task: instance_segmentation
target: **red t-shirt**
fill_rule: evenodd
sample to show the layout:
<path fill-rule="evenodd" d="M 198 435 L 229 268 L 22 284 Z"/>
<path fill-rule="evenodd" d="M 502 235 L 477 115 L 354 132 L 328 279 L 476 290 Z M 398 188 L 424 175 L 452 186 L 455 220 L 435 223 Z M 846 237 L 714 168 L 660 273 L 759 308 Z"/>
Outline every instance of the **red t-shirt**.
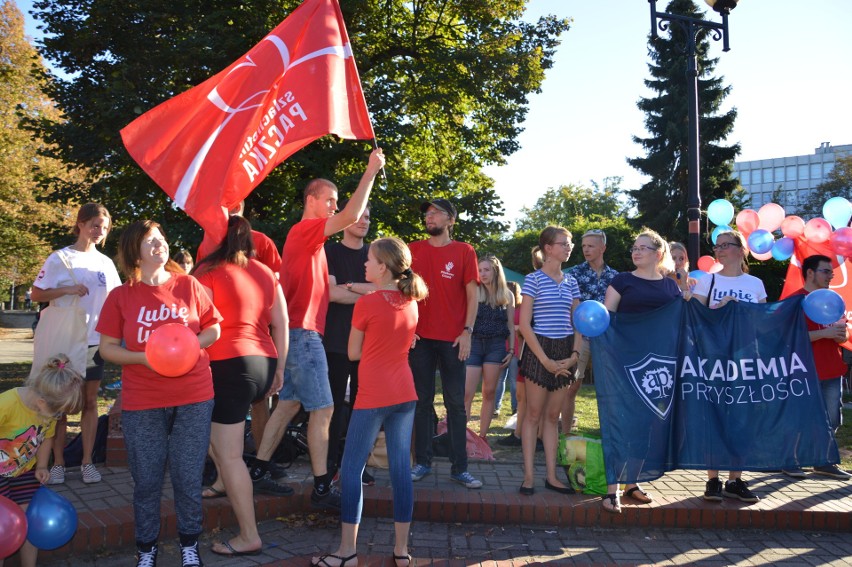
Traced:
<path fill-rule="evenodd" d="M 256 259 L 250 259 L 245 268 L 229 263 L 223 263 L 196 276 L 200 283 L 213 291 L 213 301 L 222 316 L 221 337 L 207 349 L 211 360 L 223 360 L 245 356 L 254 356 L 277 357 L 277 351 L 270 335 L 269 328 L 277 281 L 273 271 Z"/>
<path fill-rule="evenodd" d="M 97 329 L 102 335 L 125 340 L 126 348 L 133 352 L 143 352 L 151 332 L 160 326 L 170 323 L 183 323 L 196 334 L 220 321 L 221 317 L 204 290 L 195 278 L 180 274 L 171 274 L 171 278 L 162 285 L 152 286 L 139 282 L 133 284 L 127 282 L 111 291 L 103 306 Z M 185 375 L 175 378 L 163 376 L 144 365 L 139 364 L 125 365 L 122 369 L 122 408 L 128 410 L 143 410 L 177 406 L 206 401 L 213 398 L 213 387 L 208 352 L 201 348 L 201 356 L 193 369 Z"/>
<path fill-rule="evenodd" d="M 288 234 L 283 248 L 281 269 L 279 278 L 287 301 L 290 328 L 311 330 L 324 334 L 329 298 L 328 270 L 325 251 L 323 246 L 327 238 L 324 232 L 328 218 L 303 219 L 293 226 Z"/>
<path fill-rule="evenodd" d="M 253 243 L 255 248 L 256 259 L 269 268 L 275 273 L 279 273 L 281 266 L 281 257 L 273 241 L 266 235 L 258 231 L 252 230 Z"/>
<path fill-rule="evenodd" d="M 466 285 L 472 281 L 479 282 L 478 265 L 476 254 L 472 246 L 465 243 L 454 241 L 443 247 L 434 247 L 427 241 L 419 241 L 408 244 L 413 257 L 412 270 L 424 278 L 429 290 L 429 296 L 420 302 L 419 311 L 420 318 L 417 327 L 417 334 L 422 338 L 447 341 L 454 341 L 463 331 L 467 316 L 467 304 Z"/>
<path fill-rule="evenodd" d="M 417 399 L 412 373 L 408 361 L 408 354 L 413 339 L 418 317 L 417 303 L 404 297 L 399 291 L 382 290 L 360 297 L 355 304 L 352 326 L 364 332 L 361 358 L 358 371 L 359 379 L 358 392 L 354 409 L 367 409 L 392 406 Z"/>
<path fill-rule="evenodd" d="M 811 342 L 817 372 L 819 380 L 825 380 L 840 377 L 846 374 L 847 370 L 847 365 L 843 362 L 843 358 L 841 348 L 837 342 L 829 338 L 824 338 Z M 808 331 L 820 330 L 832 326 L 830 325 L 822 325 L 814 322 L 805 315 Z M 790 295 L 806 295 L 810 292 L 802 288 Z"/>

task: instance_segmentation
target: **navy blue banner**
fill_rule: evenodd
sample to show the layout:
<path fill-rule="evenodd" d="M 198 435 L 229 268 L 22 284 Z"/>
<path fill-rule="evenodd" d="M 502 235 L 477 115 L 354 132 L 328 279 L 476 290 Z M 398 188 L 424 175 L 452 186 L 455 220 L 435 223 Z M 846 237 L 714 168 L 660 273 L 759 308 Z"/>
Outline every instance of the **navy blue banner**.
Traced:
<path fill-rule="evenodd" d="M 759 304 L 732 302 L 719 309 L 709 309 L 695 301 L 675 301 L 655 311 L 641 314 L 613 314 L 608 330 L 591 342 L 607 479 L 610 484 L 653 480 L 674 469 L 700 469 L 770 471 L 797 466 L 815 466 L 839 462 L 839 453 L 831 432 L 819 385 L 801 303 L 803 295 L 775 303 Z"/>

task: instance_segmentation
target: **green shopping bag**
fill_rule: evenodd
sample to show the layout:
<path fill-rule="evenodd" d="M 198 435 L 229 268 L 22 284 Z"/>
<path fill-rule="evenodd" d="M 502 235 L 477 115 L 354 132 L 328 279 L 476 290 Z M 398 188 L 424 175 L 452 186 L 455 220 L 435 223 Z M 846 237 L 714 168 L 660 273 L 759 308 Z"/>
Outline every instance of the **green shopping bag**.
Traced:
<path fill-rule="evenodd" d="M 557 455 L 558 463 L 564 467 L 569 480 L 574 489 L 585 494 L 605 495 L 607 491 L 603 454 L 601 440 L 593 437 L 566 436 L 560 435 Z"/>

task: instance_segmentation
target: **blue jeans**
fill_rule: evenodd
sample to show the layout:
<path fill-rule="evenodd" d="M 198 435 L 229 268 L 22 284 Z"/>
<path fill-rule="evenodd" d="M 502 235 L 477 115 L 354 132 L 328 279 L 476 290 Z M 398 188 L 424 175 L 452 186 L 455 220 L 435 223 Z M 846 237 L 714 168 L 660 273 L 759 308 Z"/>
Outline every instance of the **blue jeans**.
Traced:
<path fill-rule="evenodd" d="M 362 475 L 365 466 L 381 427 L 384 426 L 390 474 L 393 493 L 394 522 L 410 522 L 413 514 L 413 487 L 410 468 L 410 459 L 411 437 L 416 402 L 412 401 L 385 407 L 353 410 L 349 424 L 340 475 L 341 480 L 342 500 L 341 521 L 350 524 L 360 524 L 363 504 Z"/>
<path fill-rule="evenodd" d="M 842 423 L 842 377 L 819 381 L 826 409 L 831 430 L 834 435 Z"/>
<path fill-rule="evenodd" d="M 128 462 L 134 483 L 133 492 L 133 503 L 135 523 L 135 538 L 138 545 L 157 542 L 161 523 L 160 508 L 162 491 L 167 461 L 173 488 L 178 531 L 180 535 L 197 536 L 202 533 L 202 475 L 209 443 L 211 418 L 214 400 L 174 407 L 122 412 L 122 427 L 127 450 Z"/>
<path fill-rule="evenodd" d="M 447 415 L 448 434 L 450 445 L 451 474 L 459 474 L 467 471 L 468 463 L 466 448 L 466 413 L 464 403 L 466 365 L 464 361 L 458 359 L 458 347 L 454 347 L 452 342 L 428 339 L 420 339 L 409 353 L 409 363 L 412 370 L 418 400 L 416 406 L 414 422 L 415 438 L 415 455 L 417 464 L 431 466 L 433 454 L 432 441 L 435 430 L 433 415 L 433 407 L 436 388 L 436 370 L 440 370 L 443 397 Z"/>
<path fill-rule="evenodd" d="M 502 407 L 502 399 L 505 392 L 507 381 L 509 385 L 511 398 L 511 408 L 513 414 L 517 413 L 517 404 L 516 389 L 518 369 L 518 361 L 517 357 L 513 356 L 508 366 L 503 371 L 498 379 L 495 397 L 495 411 Z"/>
<path fill-rule="evenodd" d="M 297 401 L 301 403 L 305 411 L 310 412 L 335 405 L 334 404 L 328 377 L 328 370 L 327 359 L 320 334 L 315 331 L 295 328 L 289 330 L 289 348 L 285 368 L 284 383 L 279 395 L 279 400 Z"/>

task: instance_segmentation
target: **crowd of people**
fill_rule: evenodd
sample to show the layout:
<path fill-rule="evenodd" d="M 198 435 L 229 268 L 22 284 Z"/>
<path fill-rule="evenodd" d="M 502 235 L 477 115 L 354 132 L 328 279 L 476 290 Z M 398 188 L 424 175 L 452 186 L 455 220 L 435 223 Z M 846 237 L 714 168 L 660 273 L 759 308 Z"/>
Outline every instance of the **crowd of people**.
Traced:
<path fill-rule="evenodd" d="M 394 502 L 394 564 L 409 565 L 408 539 L 414 499 L 412 485 L 433 472 L 436 381 L 440 377 L 447 427 L 450 480 L 473 490 L 484 484 L 468 471 L 467 428 L 475 394 L 481 383 L 479 434 L 485 441 L 507 380 L 517 429 L 496 443 L 520 446 L 523 454 L 522 496 L 535 494 L 535 450 L 545 452 L 544 489 L 570 495 L 575 490 L 556 475 L 559 432 L 568 433 L 574 421 L 576 398 L 590 363 L 590 342 L 575 326 L 573 313 L 583 300 L 597 300 L 614 313 L 642 313 L 679 300 L 694 300 L 716 310 L 732 300 L 766 302 L 766 293 L 760 280 L 748 274 L 748 247 L 734 230 L 719 234 L 714 249 L 722 271 L 696 281 L 690 278 L 685 248 L 647 229 L 636 236 L 630 251 L 635 270 L 620 273 L 605 264 L 606 233 L 592 229 L 581 235 L 582 262 L 564 271 L 574 247 L 570 231 L 557 225 L 544 228 L 532 253 L 533 269 L 520 288 L 507 280 L 499 259 L 452 238 L 459 213 L 451 201 L 437 197 L 421 204 L 426 239 L 406 244 L 394 237 L 365 242 L 370 226 L 369 195 L 385 156 L 376 148 L 352 197 L 338 206 L 338 189 L 330 180 L 314 179 L 305 187 L 303 218 L 290 229 L 280 255 L 269 237 L 251 229 L 240 205 L 231 210 L 225 239 L 215 247 L 205 243 L 195 261 L 185 249 L 171 257 L 164 229 L 151 219 L 132 222 L 120 234 L 118 262 L 125 280 L 121 282 L 112 260 L 98 251 L 113 224 L 102 204 L 83 205 L 74 224 L 75 243 L 50 255 L 32 288 L 32 299 L 59 305 L 78 300 L 87 316 L 89 354 L 84 376 L 67 367 L 60 353 L 21 389 L 3 394 L 0 403 L 18 407 L 9 425 L 0 422 L 0 437 L 14 438 L 14 427 L 36 427 L 18 466 L 0 471 L 0 493 L 25 506 L 38 484 L 64 483 L 64 415 L 82 409 L 83 482 L 96 483 L 102 479 L 91 459 L 97 418 L 96 397 L 106 361 L 122 366 L 122 424 L 134 486 L 133 499 L 138 567 L 155 566 L 159 542 L 161 492 L 167 465 L 174 490 L 182 566 L 200 566 L 203 498 L 228 497 L 240 527 L 237 536 L 213 544 L 213 553 L 235 557 L 260 553 L 263 543 L 256 526 L 253 493 L 293 494 L 271 458 L 297 413 L 308 412 L 307 439 L 313 483 L 310 501 L 316 508 L 341 510 L 341 542 L 336 551 L 313 558 L 313 566 L 357 566 L 357 541 L 364 487 L 375 483 L 365 464 L 380 431 L 384 431 Z M 149 336 L 168 322 L 186 326 L 198 337 L 199 360 L 177 380 L 153 370 L 144 352 Z M 845 325 L 813 326 L 810 331 L 831 429 L 840 426 L 841 375 L 845 372 L 838 345 L 848 339 Z M 758 500 L 736 470 L 723 485 L 716 471 L 709 471 L 704 499 L 717 502 L 725 496 L 752 503 Z M 642 505 L 654 498 L 636 483 L 608 486 L 600 504 L 605 512 L 620 513 L 622 496 Z M 831 259 L 817 256 L 803 263 L 804 293 L 829 286 Z M 247 467 L 243 460 L 247 414 L 257 452 Z M 218 472 L 215 483 L 202 487 L 202 472 L 209 454 Z M 850 477 L 833 464 L 813 471 L 840 479 Z M 35 565 L 35 549 L 22 548 L 22 565 Z"/>

